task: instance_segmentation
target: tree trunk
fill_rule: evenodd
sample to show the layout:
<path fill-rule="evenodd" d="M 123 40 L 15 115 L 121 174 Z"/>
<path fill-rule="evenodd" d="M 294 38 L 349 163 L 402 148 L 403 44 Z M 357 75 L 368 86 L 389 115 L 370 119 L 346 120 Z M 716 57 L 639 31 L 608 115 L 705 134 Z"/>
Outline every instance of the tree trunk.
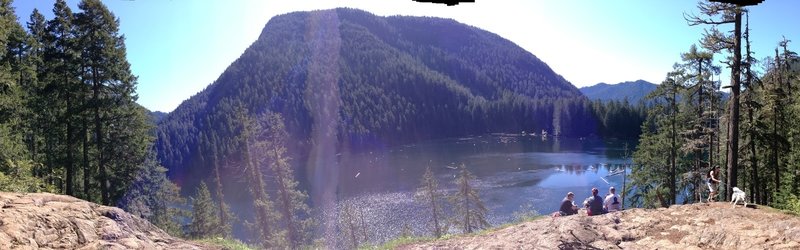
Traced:
<path fill-rule="evenodd" d="M 215 143 L 215 140 L 212 144 L 213 153 L 212 151 L 212 160 L 216 193 L 218 199 L 219 209 L 220 227 L 227 227 L 227 220 L 228 222 L 227 214 L 225 210 L 224 196 L 223 192 L 223 188 L 219 171 L 218 154 Z M 222 234 L 228 234 L 223 229 Z M 229 237 L 229 235 L 223 235 L 223 237 Z"/>
<path fill-rule="evenodd" d="M 758 171 L 758 166 L 757 161 L 755 139 L 753 135 L 754 131 L 750 132 L 750 154 L 752 167 L 751 172 L 752 170 L 752 183 L 750 189 L 751 197 L 751 202 L 759 202 L 758 196 L 759 196 L 758 188 L 759 184 Z M 754 126 L 754 120 L 753 109 L 751 106 L 748 110 L 748 118 L 751 126 Z M 748 79 L 750 78 L 748 75 Z"/>
<path fill-rule="evenodd" d="M 74 196 L 74 160 L 73 137 L 74 135 L 71 116 L 72 108 L 72 102 L 71 93 L 67 93 L 67 105 L 65 118 L 64 120 L 66 124 L 66 133 L 67 143 L 66 148 L 67 152 L 66 173 L 66 195 Z"/>
<path fill-rule="evenodd" d="M 286 176 L 286 172 L 281 171 L 284 166 L 279 166 L 279 159 L 280 155 L 275 148 L 273 151 L 273 159 L 275 179 L 277 181 L 278 191 L 281 197 L 283 214 L 287 229 L 287 237 L 289 245 L 293 248 L 297 248 L 296 242 L 298 244 L 297 235 L 296 236 L 297 230 L 295 221 L 293 220 L 292 211 L 293 206 L 289 191 L 290 193 L 286 178 L 291 178 L 290 176 Z"/>
<path fill-rule="evenodd" d="M 108 178 L 103 153 L 104 152 L 103 145 L 103 141 L 102 124 L 100 112 L 100 95 L 102 84 L 99 80 L 97 69 L 97 67 L 93 67 L 92 72 L 93 78 L 93 84 L 92 88 L 93 92 L 93 101 L 92 105 L 94 109 L 95 135 L 95 140 L 97 152 L 97 157 L 102 204 L 106 205 L 110 205 L 110 195 Z"/>
<path fill-rule="evenodd" d="M 82 119 L 83 123 L 82 128 L 83 163 L 83 191 L 85 200 L 91 200 L 90 195 L 90 180 L 91 172 L 89 162 L 88 149 L 89 145 L 88 136 L 88 121 L 84 116 Z"/>
<path fill-rule="evenodd" d="M 672 88 L 671 113 L 672 118 L 671 127 L 671 133 L 670 162 L 670 181 L 669 185 L 670 189 L 670 200 L 672 204 L 675 204 L 677 199 L 676 176 L 676 159 L 677 155 L 676 148 L 676 139 L 677 135 L 676 130 L 676 93 L 677 91 L 676 86 L 673 82 Z"/>
<path fill-rule="evenodd" d="M 728 152 L 728 172 L 725 198 L 727 198 L 728 194 L 733 187 L 737 186 L 738 174 L 738 154 L 739 120 L 739 107 L 741 58 L 741 8 L 737 7 L 735 11 L 735 18 L 733 63 L 731 76 L 732 80 L 731 93 L 731 107 L 728 134 L 730 146 Z"/>
<path fill-rule="evenodd" d="M 705 127 L 704 125 L 703 108 L 703 91 L 702 66 L 702 60 L 698 60 L 697 82 L 698 88 L 698 121 L 697 128 L 701 132 L 697 136 L 697 141 L 702 141 Z M 703 148 L 699 147 L 695 149 L 695 172 L 698 173 L 704 172 L 701 168 L 702 164 L 702 160 Z M 699 177 L 693 183 L 695 187 L 695 196 L 700 202 L 702 195 L 700 192 L 701 188 L 697 188 L 701 185 Z"/>
<path fill-rule="evenodd" d="M 428 180 L 427 186 L 430 193 L 430 199 L 432 211 L 432 216 L 434 228 L 434 233 L 437 239 L 441 237 L 441 232 L 439 227 L 438 216 L 437 208 L 435 198 L 436 191 L 433 186 L 432 183 L 433 180 Z"/>
<path fill-rule="evenodd" d="M 780 168 L 779 159 L 778 144 L 776 138 L 771 139 L 772 153 L 772 157 L 773 157 L 772 161 L 774 169 L 775 192 L 780 192 Z M 778 114 L 777 110 L 778 106 L 777 101 L 779 100 L 775 100 L 775 105 L 773 110 L 775 113 L 773 117 L 773 126 L 772 137 L 778 137 L 778 133 L 777 129 L 778 123 Z"/>
<path fill-rule="evenodd" d="M 778 50 L 776 47 L 775 52 L 775 66 L 776 72 L 774 75 L 775 80 L 774 89 L 773 112 L 773 118 L 772 135 L 773 137 L 771 141 L 772 151 L 772 164 L 774 167 L 774 175 L 775 189 L 773 193 L 780 192 L 780 175 L 779 152 L 777 139 L 779 135 L 778 134 L 778 122 L 780 118 L 780 114 L 779 110 L 780 106 L 781 96 L 777 94 L 781 93 L 781 88 L 783 84 L 781 77 L 781 65 L 780 58 L 778 54 Z"/>

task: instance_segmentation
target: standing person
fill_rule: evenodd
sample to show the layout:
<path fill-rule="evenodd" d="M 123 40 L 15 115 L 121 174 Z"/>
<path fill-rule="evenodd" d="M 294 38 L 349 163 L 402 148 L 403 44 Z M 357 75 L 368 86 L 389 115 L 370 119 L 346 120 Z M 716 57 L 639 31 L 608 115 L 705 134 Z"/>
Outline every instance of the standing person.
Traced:
<path fill-rule="evenodd" d="M 603 208 L 603 198 L 598 195 L 599 191 L 596 187 L 592 189 L 592 197 L 591 197 L 587 200 L 588 206 L 588 215 L 592 216 L 604 214 L 605 212 Z"/>
<path fill-rule="evenodd" d="M 714 202 L 714 200 L 717 194 L 718 188 L 718 184 L 720 183 L 719 176 L 720 169 L 719 166 L 715 166 L 708 174 L 708 187 L 710 191 L 709 197 L 708 198 L 708 202 Z"/>
<path fill-rule="evenodd" d="M 564 216 L 576 214 L 578 209 L 573 200 L 574 198 L 574 193 L 570 192 L 568 192 L 566 196 L 562 201 L 559 212 L 561 216 Z"/>
<path fill-rule="evenodd" d="M 619 197 L 615 192 L 615 186 L 614 188 L 613 186 L 609 188 L 609 194 L 605 197 L 604 204 L 603 206 L 607 213 L 608 212 L 612 212 L 619 211 L 621 208 L 621 204 L 619 201 Z"/>

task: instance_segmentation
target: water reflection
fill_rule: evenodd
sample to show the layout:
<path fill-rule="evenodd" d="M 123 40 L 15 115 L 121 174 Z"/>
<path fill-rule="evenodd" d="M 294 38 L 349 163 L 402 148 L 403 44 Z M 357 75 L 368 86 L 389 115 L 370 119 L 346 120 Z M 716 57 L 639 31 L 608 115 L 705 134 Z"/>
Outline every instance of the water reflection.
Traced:
<path fill-rule="evenodd" d="M 595 139 L 547 138 L 514 135 L 496 134 L 435 141 L 396 147 L 384 150 L 377 150 L 354 153 L 344 152 L 337 156 L 339 179 L 335 194 L 340 206 L 323 209 L 325 214 L 336 213 L 344 203 L 362 209 L 369 234 L 369 241 L 382 242 L 398 236 L 406 225 L 415 235 L 427 234 L 428 213 L 422 212 L 421 207 L 413 202 L 413 194 L 426 167 L 430 166 L 445 192 L 454 192 L 455 167 L 463 163 L 477 178 L 475 185 L 489 211 L 488 220 L 494 226 L 514 220 L 514 213 L 531 203 L 540 214 L 547 214 L 557 210 L 560 201 L 567 192 L 574 192 L 576 202 L 589 197 L 591 188 L 599 187 L 603 196 L 610 186 L 622 187 L 622 175 L 613 175 L 624 163 L 622 141 L 604 141 Z"/>

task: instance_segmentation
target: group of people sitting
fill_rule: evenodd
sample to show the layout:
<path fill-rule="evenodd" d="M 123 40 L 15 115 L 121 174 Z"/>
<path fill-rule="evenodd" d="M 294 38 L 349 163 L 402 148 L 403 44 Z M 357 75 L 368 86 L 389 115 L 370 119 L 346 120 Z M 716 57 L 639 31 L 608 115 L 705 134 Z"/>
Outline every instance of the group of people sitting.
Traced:
<path fill-rule="evenodd" d="M 609 188 L 609 192 L 605 198 L 598 196 L 599 190 L 596 188 L 592 188 L 592 196 L 585 200 L 583 205 L 587 209 L 587 213 L 589 216 L 598 215 L 621 210 L 621 204 L 619 196 L 615 193 L 615 189 L 613 186 Z M 561 204 L 558 214 L 560 216 L 565 216 L 577 214 L 578 210 L 578 206 L 574 202 L 574 193 L 568 192 Z"/>

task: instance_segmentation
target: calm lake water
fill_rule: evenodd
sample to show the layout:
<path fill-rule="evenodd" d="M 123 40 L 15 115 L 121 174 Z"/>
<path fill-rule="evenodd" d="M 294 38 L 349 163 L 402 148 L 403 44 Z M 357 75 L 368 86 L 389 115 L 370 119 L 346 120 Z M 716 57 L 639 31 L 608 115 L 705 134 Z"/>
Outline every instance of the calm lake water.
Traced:
<path fill-rule="evenodd" d="M 624 157 L 624 141 L 589 139 L 541 137 L 496 134 L 462 138 L 440 140 L 395 147 L 389 149 L 337 155 L 339 166 L 337 198 L 341 204 L 348 203 L 360 208 L 366 221 L 368 236 L 372 242 L 382 242 L 398 236 L 406 228 L 410 228 L 417 235 L 428 234 L 429 213 L 412 199 L 426 166 L 431 167 L 444 191 L 450 193 L 454 191 L 455 167 L 463 164 L 478 178 L 474 183 L 488 210 L 488 220 L 493 226 L 513 221 L 516 213 L 533 209 L 540 214 L 548 214 L 556 211 L 566 193 L 571 191 L 576 194 L 575 200 L 578 204 L 590 195 L 591 187 L 598 187 L 604 196 L 611 185 L 621 190 L 623 180 L 622 175 L 606 176 L 628 161 Z M 631 142 L 627 142 L 632 153 L 634 146 Z"/>

